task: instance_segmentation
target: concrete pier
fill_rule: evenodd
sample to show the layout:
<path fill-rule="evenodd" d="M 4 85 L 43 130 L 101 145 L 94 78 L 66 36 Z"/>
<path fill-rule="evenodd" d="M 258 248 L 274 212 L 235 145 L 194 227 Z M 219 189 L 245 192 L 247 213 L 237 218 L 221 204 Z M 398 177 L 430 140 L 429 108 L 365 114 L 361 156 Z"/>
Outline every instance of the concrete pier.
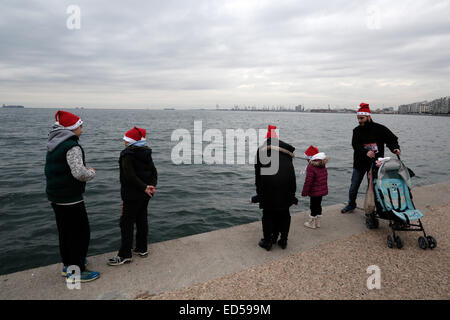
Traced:
<path fill-rule="evenodd" d="M 309 249 L 334 241 L 357 235 L 367 231 L 364 222 L 364 214 L 360 209 L 351 214 L 340 214 L 343 203 L 323 208 L 323 227 L 311 233 L 302 225 L 309 211 L 293 213 L 287 250 L 278 249 L 268 252 L 257 245 L 262 233 L 261 222 L 257 222 L 153 244 L 149 245 L 149 256 L 145 258 L 133 257 L 132 263 L 120 266 L 112 267 L 106 264 L 107 259 L 117 252 L 108 253 L 89 257 L 89 269 L 101 272 L 101 278 L 95 281 L 81 284 L 81 289 L 69 290 L 61 273 L 62 264 L 52 265 L 0 276 L 0 299 L 132 299 L 142 296 L 150 297 L 177 290 L 270 263 Z M 450 204 L 450 181 L 442 183 L 416 188 L 412 191 L 416 207 L 426 213 L 427 207 Z M 363 199 L 359 199 L 359 206 L 362 206 Z M 291 211 L 296 212 L 297 207 L 293 206 Z M 423 220 L 426 227 L 426 214 Z"/>

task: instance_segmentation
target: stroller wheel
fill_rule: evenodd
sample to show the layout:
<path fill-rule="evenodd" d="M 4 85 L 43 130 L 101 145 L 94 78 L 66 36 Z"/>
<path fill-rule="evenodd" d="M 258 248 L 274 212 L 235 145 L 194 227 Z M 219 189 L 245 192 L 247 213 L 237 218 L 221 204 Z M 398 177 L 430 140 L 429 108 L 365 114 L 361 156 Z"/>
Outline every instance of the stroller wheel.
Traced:
<path fill-rule="evenodd" d="M 387 244 L 389 248 L 393 248 L 394 244 L 394 240 L 392 236 L 390 235 L 388 235 L 387 240 Z"/>
<path fill-rule="evenodd" d="M 426 238 L 422 236 L 418 238 L 419 247 L 424 250 L 428 248 L 428 242 Z"/>
<path fill-rule="evenodd" d="M 427 236 L 428 246 L 430 249 L 434 249 L 437 245 L 437 242 L 435 238 L 431 236 Z"/>
<path fill-rule="evenodd" d="M 402 239 L 398 236 L 397 235 L 394 239 L 396 245 L 398 249 L 401 249 L 403 247 L 403 243 Z"/>

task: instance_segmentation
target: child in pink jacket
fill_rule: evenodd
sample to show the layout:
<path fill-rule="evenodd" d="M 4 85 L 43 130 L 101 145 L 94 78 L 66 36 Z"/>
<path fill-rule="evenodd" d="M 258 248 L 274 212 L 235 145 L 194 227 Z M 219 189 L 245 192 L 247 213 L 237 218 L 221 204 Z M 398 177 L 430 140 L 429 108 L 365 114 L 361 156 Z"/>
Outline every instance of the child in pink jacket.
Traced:
<path fill-rule="evenodd" d="M 326 165 L 329 159 L 323 152 L 318 152 L 320 151 L 316 148 L 312 146 L 304 153 L 306 157 L 310 158 L 306 171 L 306 177 L 302 192 L 302 197 L 310 196 L 310 208 L 311 212 L 308 221 L 304 223 L 305 227 L 311 228 L 313 229 L 320 228 L 320 220 L 322 213 L 322 205 L 321 207 L 322 197 L 328 195 L 328 190 L 327 179 L 328 175 Z"/>

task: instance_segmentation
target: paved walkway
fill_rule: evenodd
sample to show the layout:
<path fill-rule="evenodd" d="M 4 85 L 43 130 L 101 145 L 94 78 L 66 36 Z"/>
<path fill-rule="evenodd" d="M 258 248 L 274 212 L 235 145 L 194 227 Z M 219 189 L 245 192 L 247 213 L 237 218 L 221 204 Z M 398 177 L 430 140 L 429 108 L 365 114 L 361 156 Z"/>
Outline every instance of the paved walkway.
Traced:
<path fill-rule="evenodd" d="M 400 298 L 411 297 L 408 284 L 416 275 L 411 273 L 409 268 L 419 265 L 418 277 L 424 279 L 421 285 L 425 286 L 425 293 L 419 296 L 425 299 L 433 297 L 449 298 L 448 279 L 450 261 L 448 253 L 450 246 L 448 241 L 449 219 L 445 205 L 449 204 L 450 182 L 413 189 L 415 205 L 427 215 L 423 219 L 427 232 L 437 237 L 438 246 L 435 250 L 424 251 L 418 250 L 417 241 L 418 233 L 404 236 L 405 249 L 387 249 L 385 239 L 388 231 L 383 223 L 380 229 L 368 232 L 364 225 L 364 216 L 361 211 L 344 215 L 340 213 L 341 204 L 324 208 L 323 228 L 316 230 L 310 230 L 303 227 L 307 212 L 293 214 L 288 246 L 285 251 L 277 247 L 268 252 L 258 247 L 257 243 L 261 236 L 261 223 L 257 222 L 159 243 L 151 244 L 149 258 L 135 258 L 131 264 L 115 267 L 108 267 L 105 260 L 116 252 L 89 257 L 90 269 L 101 271 L 101 278 L 93 282 L 82 284 L 81 290 L 69 290 L 60 274 L 62 264 L 57 264 L 6 275 L 0 276 L 0 299 L 132 299 L 136 298 L 217 299 L 261 299 L 345 298 L 377 298 L 376 292 L 392 287 L 405 293 Z M 366 267 L 373 264 L 378 265 L 382 272 L 382 289 L 369 292 L 366 287 Z"/>

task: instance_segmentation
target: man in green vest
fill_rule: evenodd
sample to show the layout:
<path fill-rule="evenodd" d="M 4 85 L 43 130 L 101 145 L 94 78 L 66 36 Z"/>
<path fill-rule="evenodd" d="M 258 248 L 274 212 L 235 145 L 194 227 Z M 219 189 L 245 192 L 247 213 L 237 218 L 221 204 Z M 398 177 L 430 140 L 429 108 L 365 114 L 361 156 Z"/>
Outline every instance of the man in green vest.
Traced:
<path fill-rule="evenodd" d="M 65 111 L 58 111 L 55 115 L 56 122 L 49 133 L 45 168 L 46 182 L 46 193 L 55 213 L 56 220 L 59 236 L 59 247 L 63 264 L 62 275 L 74 280 L 84 282 L 92 281 L 100 277 L 100 273 L 86 269 L 87 262 L 86 258 L 90 239 L 90 230 L 88 218 L 83 198 L 86 182 L 93 179 L 96 173 L 94 169 L 86 167 L 84 149 L 77 143 L 82 132 L 83 121 L 77 116 Z M 80 274 L 70 273 L 69 266 L 78 266 Z"/>

